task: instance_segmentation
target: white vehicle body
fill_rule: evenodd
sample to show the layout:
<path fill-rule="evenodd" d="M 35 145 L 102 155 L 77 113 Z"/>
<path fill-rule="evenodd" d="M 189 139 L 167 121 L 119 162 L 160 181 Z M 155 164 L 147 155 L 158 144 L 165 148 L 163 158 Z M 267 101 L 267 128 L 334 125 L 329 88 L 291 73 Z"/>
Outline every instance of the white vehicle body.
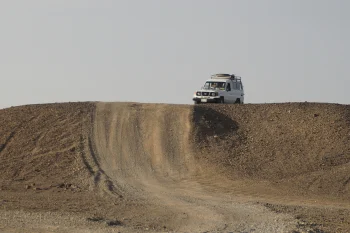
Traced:
<path fill-rule="evenodd" d="M 241 77 L 233 75 L 227 74 L 216 74 L 211 76 L 211 79 L 206 80 L 205 84 L 201 89 L 196 91 L 193 96 L 193 100 L 195 104 L 204 103 L 220 103 L 235 104 L 233 103 L 244 104 L 244 90 L 242 82 Z"/>

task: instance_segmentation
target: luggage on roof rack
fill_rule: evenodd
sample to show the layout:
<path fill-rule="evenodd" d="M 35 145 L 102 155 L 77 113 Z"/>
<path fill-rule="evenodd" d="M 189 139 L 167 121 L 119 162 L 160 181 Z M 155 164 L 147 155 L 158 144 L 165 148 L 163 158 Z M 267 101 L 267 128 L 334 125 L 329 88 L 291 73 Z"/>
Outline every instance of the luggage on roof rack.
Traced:
<path fill-rule="evenodd" d="M 212 76 L 224 77 L 229 76 L 233 76 L 230 74 L 216 74 Z"/>
<path fill-rule="evenodd" d="M 211 79 L 230 79 L 234 80 L 235 79 L 239 80 L 242 78 L 238 76 L 236 76 L 233 74 L 215 74 L 211 76 Z"/>

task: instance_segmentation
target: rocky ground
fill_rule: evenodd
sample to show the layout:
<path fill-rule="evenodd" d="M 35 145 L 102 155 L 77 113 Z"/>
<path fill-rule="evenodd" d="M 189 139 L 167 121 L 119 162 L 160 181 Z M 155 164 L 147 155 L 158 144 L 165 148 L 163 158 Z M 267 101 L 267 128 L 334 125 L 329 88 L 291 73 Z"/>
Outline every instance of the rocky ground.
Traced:
<path fill-rule="evenodd" d="M 34 105 L 14 107 L 0 110 L 0 228 L 2 232 L 229 232 L 350 232 L 350 109 L 348 105 L 305 103 L 224 105 L 182 105 L 119 103 L 96 103 L 90 102 Z"/>

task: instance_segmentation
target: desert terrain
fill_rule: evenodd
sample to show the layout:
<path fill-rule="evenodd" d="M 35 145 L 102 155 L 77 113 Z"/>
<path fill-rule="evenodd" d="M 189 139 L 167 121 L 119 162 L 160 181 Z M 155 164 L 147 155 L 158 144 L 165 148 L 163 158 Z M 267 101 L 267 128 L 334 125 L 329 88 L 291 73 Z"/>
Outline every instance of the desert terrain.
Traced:
<path fill-rule="evenodd" d="M 76 102 L 17 106 L 0 110 L 0 232 L 291 232 L 350 232 L 350 105 L 315 103 L 246 104 L 241 105 L 211 104 L 188 105 L 105 102 Z"/>

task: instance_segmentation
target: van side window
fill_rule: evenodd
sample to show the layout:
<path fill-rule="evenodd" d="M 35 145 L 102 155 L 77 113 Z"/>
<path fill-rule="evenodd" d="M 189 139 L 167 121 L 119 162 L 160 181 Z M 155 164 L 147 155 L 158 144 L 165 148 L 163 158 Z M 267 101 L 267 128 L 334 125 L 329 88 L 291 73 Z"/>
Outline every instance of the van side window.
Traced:
<path fill-rule="evenodd" d="M 226 89 L 227 91 L 231 91 L 231 88 L 230 83 L 228 83 Z"/>

